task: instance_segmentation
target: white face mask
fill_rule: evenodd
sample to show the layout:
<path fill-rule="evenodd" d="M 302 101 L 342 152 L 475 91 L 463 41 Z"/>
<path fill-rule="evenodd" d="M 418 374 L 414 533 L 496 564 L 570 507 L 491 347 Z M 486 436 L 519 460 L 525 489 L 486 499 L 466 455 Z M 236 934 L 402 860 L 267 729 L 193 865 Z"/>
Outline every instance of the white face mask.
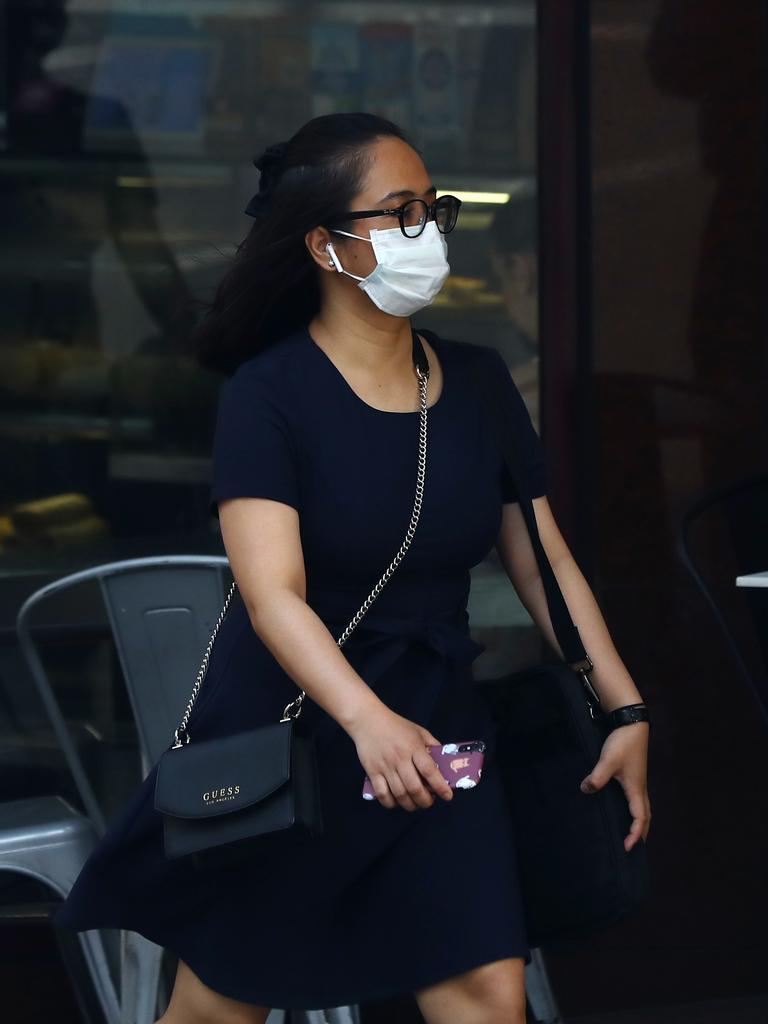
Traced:
<path fill-rule="evenodd" d="M 382 311 L 397 316 L 409 316 L 431 303 L 439 292 L 450 272 L 447 256 L 447 245 L 445 237 L 438 229 L 435 221 L 428 221 L 421 235 L 411 238 L 404 236 L 399 227 L 385 230 L 371 229 L 369 238 L 339 230 L 333 232 L 371 242 L 378 263 L 370 274 L 362 278 L 344 270 L 331 242 L 325 247 L 338 273 L 344 273 L 356 279 L 360 287 Z"/>

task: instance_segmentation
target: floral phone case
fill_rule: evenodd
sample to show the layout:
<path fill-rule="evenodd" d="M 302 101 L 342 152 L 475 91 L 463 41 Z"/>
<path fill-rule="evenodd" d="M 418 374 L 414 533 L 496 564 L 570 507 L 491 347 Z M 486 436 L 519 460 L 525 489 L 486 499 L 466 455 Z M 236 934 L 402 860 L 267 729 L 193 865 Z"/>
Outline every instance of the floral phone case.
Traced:
<path fill-rule="evenodd" d="M 482 740 L 473 740 L 427 746 L 430 754 L 441 770 L 443 777 L 453 789 L 470 789 L 475 787 L 481 779 L 486 743 Z M 363 799 L 370 800 L 376 799 L 370 780 L 366 775 L 362 791 Z"/>

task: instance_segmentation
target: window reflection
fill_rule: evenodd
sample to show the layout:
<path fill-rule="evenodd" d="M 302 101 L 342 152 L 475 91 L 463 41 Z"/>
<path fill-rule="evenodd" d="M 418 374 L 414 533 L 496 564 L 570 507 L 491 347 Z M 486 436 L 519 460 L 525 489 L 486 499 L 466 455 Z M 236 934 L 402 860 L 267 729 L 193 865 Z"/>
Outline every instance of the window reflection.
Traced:
<path fill-rule="evenodd" d="M 155 550 L 218 547 L 206 504 L 210 443 L 218 380 L 196 366 L 187 344 L 197 297 L 207 297 L 222 269 L 223 258 L 247 229 L 241 212 L 256 183 L 250 156 L 317 114 L 348 109 L 366 109 L 396 120 L 415 138 L 440 190 L 466 196 L 460 224 L 449 240 L 453 276 L 423 323 L 448 336 L 493 344 L 502 351 L 536 417 L 535 255 L 524 229 L 534 184 L 534 4 L 491 4 L 480 10 L 460 4 L 290 3 L 170 3 L 154 8 L 127 0 L 100 6 L 75 0 L 8 0 L 6 25 L 8 61 L 0 156 L 0 247 L 0 445 L 4 469 L 0 485 L 2 558 L 6 564 L 47 570 Z"/>
<path fill-rule="evenodd" d="M 523 397 L 535 426 L 539 431 L 539 346 L 538 283 L 537 206 L 535 194 L 510 200 L 495 213 L 490 228 L 490 256 L 493 272 L 498 280 L 505 312 L 509 322 L 509 330 L 501 351 L 511 368 L 515 382 Z"/>

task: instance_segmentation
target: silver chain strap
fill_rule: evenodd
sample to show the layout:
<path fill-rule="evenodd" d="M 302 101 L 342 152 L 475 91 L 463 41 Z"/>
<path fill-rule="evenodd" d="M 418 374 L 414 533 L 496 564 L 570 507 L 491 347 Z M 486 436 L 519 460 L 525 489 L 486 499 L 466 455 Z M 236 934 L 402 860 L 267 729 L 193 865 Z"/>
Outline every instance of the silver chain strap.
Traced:
<path fill-rule="evenodd" d="M 417 526 L 422 504 L 425 476 L 427 440 L 427 384 L 430 372 L 424 373 L 417 364 L 415 368 L 419 379 L 420 397 L 420 418 L 418 466 L 415 502 L 405 539 L 391 563 L 337 641 L 339 647 L 344 644 L 392 575 L 410 546 Z M 210 657 L 217 634 L 229 607 L 237 585 L 233 581 L 206 648 L 190 698 L 179 726 L 175 731 L 175 741 L 171 749 L 177 749 L 190 742 L 187 724 L 207 671 Z M 301 712 L 306 692 L 302 690 L 297 698 L 286 706 L 279 721 L 284 722 L 297 718 Z M 180 733 L 185 733 L 185 741 L 180 740 Z"/>

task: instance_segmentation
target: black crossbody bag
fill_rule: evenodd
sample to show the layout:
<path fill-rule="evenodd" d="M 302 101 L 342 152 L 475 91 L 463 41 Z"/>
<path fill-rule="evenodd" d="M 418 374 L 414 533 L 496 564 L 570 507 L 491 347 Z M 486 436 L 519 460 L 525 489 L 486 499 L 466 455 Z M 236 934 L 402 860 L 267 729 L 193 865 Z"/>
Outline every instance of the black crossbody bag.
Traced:
<path fill-rule="evenodd" d="M 553 628 L 565 660 L 538 665 L 500 678 L 475 683 L 489 708 L 497 730 L 497 754 L 516 839 L 529 943 L 533 946 L 569 948 L 576 941 L 637 911 L 649 897 L 650 881 L 645 843 L 642 837 L 628 853 L 622 844 L 632 821 L 623 787 L 614 777 L 596 793 L 584 794 L 579 785 L 598 760 L 611 725 L 588 676 L 592 667 L 541 542 L 531 498 L 526 491 L 526 476 L 519 464 L 509 404 L 499 379 L 484 359 L 476 363 L 476 381 L 486 399 L 485 407 L 517 493 L 543 582 Z"/>

